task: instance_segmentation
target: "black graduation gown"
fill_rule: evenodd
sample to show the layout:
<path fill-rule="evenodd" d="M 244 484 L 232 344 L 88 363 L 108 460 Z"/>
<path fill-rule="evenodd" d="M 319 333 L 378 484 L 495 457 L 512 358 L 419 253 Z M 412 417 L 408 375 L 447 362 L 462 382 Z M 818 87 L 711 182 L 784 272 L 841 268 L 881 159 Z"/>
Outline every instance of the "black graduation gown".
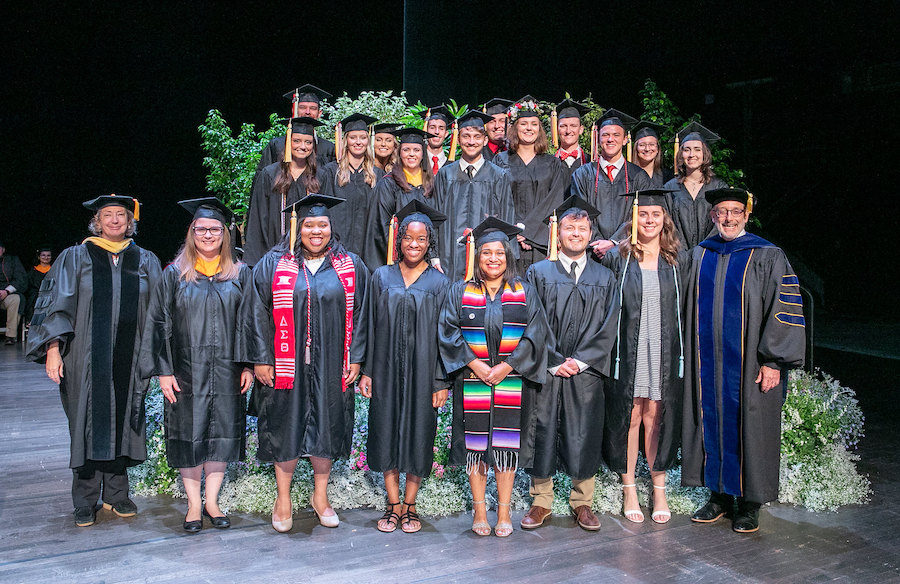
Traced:
<path fill-rule="evenodd" d="M 537 394 L 535 403 L 537 412 L 534 464 L 527 471 L 538 478 L 550 477 L 559 470 L 579 480 L 596 475 L 602 461 L 601 448 L 603 437 L 604 403 L 603 380 L 608 374 L 611 350 L 616 331 L 617 307 L 617 291 L 614 277 L 610 270 L 594 261 L 587 262 L 577 284 L 559 261 L 544 260 L 533 265 L 528 269 L 527 275 L 545 309 L 551 333 L 548 337 L 548 367 L 560 366 L 569 356 L 589 365 L 586 370 L 572 377 L 550 376 Z"/>
<path fill-rule="evenodd" d="M 686 371 L 683 408 L 682 483 L 688 486 L 703 486 L 761 503 L 776 499 L 778 494 L 781 438 L 781 412 L 784 394 L 779 386 L 764 394 L 755 380 L 761 365 L 779 369 L 784 383 L 789 369 L 803 366 L 805 354 L 805 328 L 797 278 L 782 250 L 758 236 L 747 234 L 727 243 L 718 236 L 706 240 L 692 250 L 690 275 L 686 309 Z"/>
<path fill-rule="evenodd" d="M 448 282 L 446 277 L 433 267 L 428 267 L 407 289 L 398 264 L 376 268 L 369 285 L 368 344 L 365 374 L 372 378 L 372 396 L 369 408 L 367 452 L 367 463 L 372 470 L 381 472 L 393 469 L 427 478 L 431 472 L 438 411 L 432 407 L 432 393 L 450 387 L 440 361 L 437 332 L 440 310 L 446 296 Z"/>
<path fill-rule="evenodd" d="M 581 156 L 575 158 L 570 167 L 566 162 L 561 160 L 564 173 L 565 186 L 564 191 L 564 197 L 566 198 L 571 195 L 571 188 L 572 178 L 575 172 L 582 166 L 588 163 L 589 159 L 588 155 L 583 150 Z"/>
<path fill-rule="evenodd" d="M 442 270 L 452 282 L 461 279 L 465 273 L 465 245 L 456 243 L 466 228 L 474 228 L 489 216 L 494 216 L 508 223 L 516 223 L 508 172 L 493 164 L 486 161 L 471 180 L 463 169 L 464 161 L 460 160 L 441 169 L 435 178 L 434 193 L 432 206 L 448 217 L 437 229 L 438 251 Z M 514 252 L 520 247 L 514 244 Z"/>
<path fill-rule="evenodd" d="M 256 383 L 252 397 L 254 409 L 258 414 L 259 460 L 266 462 L 283 462 L 301 457 L 346 458 L 350 452 L 354 419 L 354 388 L 342 392 L 342 380 L 345 328 L 345 294 L 341 283 L 332 265 L 330 253 L 314 275 L 304 267 L 296 279 L 293 298 L 296 368 L 293 389 L 282 390 Z M 252 285 L 242 299 L 240 320 L 237 331 L 237 360 L 243 363 L 274 365 L 274 335 L 272 283 L 280 253 L 274 250 L 266 254 L 254 268 Z M 360 259 L 350 252 L 355 268 L 355 291 L 353 307 L 353 327 L 350 354 L 350 363 L 362 363 L 365 356 L 367 333 L 366 298 L 369 272 Z M 311 337 L 310 365 L 303 363 L 307 333 L 307 277 L 309 282 L 312 303 L 310 307 Z"/>
<path fill-rule="evenodd" d="M 675 178 L 665 183 L 664 188 L 676 190 L 671 195 L 671 215 L 682 244 L 683 249 L 689 250 L 704 240 L 715 235 L 717 231 L 715 225 L 710 216 L 711 206 L 706 200 L 705 193 L 709 190 L 727 187 L 726 183 L 714 176 L 709 183 L 702 186 L 696 198 L 692 198 L 686 187 Z"/>
<path fill-rule="evenodd" d="M 58 340 L 64 368 L 60 384 L 60 395 L 69 426 L 70 440 L 70 468 L 80 468 L 88 461 L 111 461 L 124 458 L 125 465 L 135 465 L 146 458 L 145 424 L 141 399 L 150 381 L 140 377 L 137 365 L 144 321 L 151 293 L 161 276 L 160 263 L 155 255 L 133 243 L 118 256 L 118 264 L 114 263 L 112 254 L 89 242 L 68 248 L 61 253 L 44 279 L 29 332 L 27 357 L 41 363 L 45 363 L 47 342 Z"/>
<path fill-rule="evenodd" d="M 495 157 L 501 153 L 506 151 L 505 146 L 501 147 L 496 154 L 491 149 L 486 143 L 482 150 L 482 155 L 486 161 L 491 162 Z"/>
<path fill-rule="evenodd" d="M 515 208 L 516 222 L 524 225 L 523 236 L 533 246 L 531 251 L 520 250 L 519 266 L 522 273 L 528 266 L 545 258 L 549 239 L 549 230 L 545 220 L 563 200 L 565 187 L 565 173 L 562 161 L 549 154 L 536 155 L 527 165 L 516 153 L 508 151 L 498 154 L 492 162 L 509 173 L 512 198 Z"/>
<path fill-rule="evenodd" d="M 285 136 L 281 135 L 274 138 L 263 148 L 256 172 L 257 174 L 270 164 L 283 161 L 284 157 Z M 329 163 L 336 160 L 334 143 L 326 139 L 320 138 L 316 136 L 317 161 L 320 169 Z"/>
<path fill-rule="evenodd" d="M 174 375 L 181 390 L 174 404 L 164 401 L 166 447 L 168 464 L 174 468 L 191 468 L 208 461 L 230 462 L 241 460 L 244 454 L 245 420 L 245 399 L 240 389 L 241 364 L 235 361 L 235 334 L 241 299 L 251 283 L 251 270 L 244 264 L 240 264 L 238 276 L 235 280 L 217 281 L 199 274 L 197 282 L 189 283 L 181 279 L 179 266 L 171 263 L 163 272 L 162 280 L 153 293 L 148 311 L 139 362 L 142 379 L 163 375 Z"/>
<path fill-rule="evenodd" d="M 292 183 L 284 196 L 273 189 L 281 172 L 281 162 L 268 165 L 259 172 L 254 179 L 246 221 L 243 261 L 252 267 L 267 252 L 282 240 L 289 228 L 290 214 L 282 213 L 282 209 L 307 195 L 307 178 L 305 173 Z M 324 178 L 320 166 L 317 176 L 321 185 Z"/>
<path fill-rule="evenodd" d="M 26 306 L 24 312 L 25 323 L 29 323 L 34 313 L 34 308 L 38 295 L 40 287 L 46 273 L 38 271 L 34 266 L 28 273 L 27 283 L 28 282 L 26 290 L 19 292 L 24 293 Z"/>
<path fill-rule="evenodd" d="M 612 351 L 613 363 L 605 386 L 606 398 L 606 420 L 603 444 L 604 457 L 609 468 L 619 474 L 627 471 L 627 439 L 633 407 L 635 370 L 641 317 L 643 285 L 640 264 L 632 257 L 625 273 L 626 259 L 619 254 L 618 248 L 614 248 L 603 257 L 603 264 L 609 266 L 616 276 L 616 295 L 622 285 L 622 307 L 618 337 Z M 656 267 L 660 286 L 660 303 L 661 343 L 659 376 L 661 393 L 658 450 L 652 465 L 655 471 L 667 470 L 676 466 L 681 433 L 683 378 L 679 376 L 682 351 L 677 300 L 685 297 L 685 254 L 681 254 L 675 270 L 660 256 Z M 619 358 L 618 380 L 614 378 L 616 354 Z M 678 276 L 678 290 L 676 295 L 676 271 Z"/>
<path fill-rule="evenodd" d="M 521 419 L 521 444 L 518 456 L 518 466 L 524 468 L 532 467 L 534 455 L 534 436 L 537 420 L 537 412 L 534 405 L 535 395 L 547 375 L 547 340 L 549 333 L 546 316 L 534 289 L 526 282 L 521 282 L 525 289 L 528 321 L 517 347 L 505 360 L 523 380 Z M 460 327 L 469 320 L 462 306 L 462 298 L 467 283 L 461 280 L 452 283 L 441 311 L 438 329 L 440 352 L 444 368 L 453 381 L 453 413 L 450 463 L 456 465 L 466 465 L 465 420 L 463 409 L 463 379 L 471 373 L 467 365 L 477 357 L 464 339 Z M 498 351 L 503 325 L 502 290 L 492 299 L 486 296 L 485 329 L 491 367 L 499 363 Z M 489 447 L 483 460 L 490 465 L 494 464 Z"/>
<path fill-rule="evenodd" d="M 375 269 L 386 264 L 387 258 L 387 241 L 389 230 L 389 224 L 393 215 L 407 204 L 415 200 L 433 205 L 431 201 L 425 197 L 423 186 L 416 186 L 405 192 L 397 183 L 392 175 L 388 174 L 378 181 L 374 193 L 374 199 L 370 204 L 366 218 L 363 259 L 368 267 Z"/>
<path fill-rule="evenodd" d="M 362 256 L 365 244 L 366 224 L 369 208 L 374 198 L 375 186 L 369 186 L 365 181 L 365 174 L 362 170 L 350 173 L 349 182 L 343 186 L 339 186 L 337 182 L 338 164 L 335 160 L 323 168 L 322 194 L 346 199 L 330 210 L 332 231 L 338 234 L 341 242 L 347 250 Z M 380 168 L 374 167 L 376 182 L 384 176 L 384 172 Z"/>
<path fill-rule="evenodd" d="M 594 162 L 582 166 L 572 175 L 571 194 L 580 196 L 601 212 L 594 223 L 601 239 L 609 239 L 617 236 L 621 238 L 625 234 L 617 234 L 621 227 L 629 218 L 634 198 L 621 196 L 628 192 L 651 188 L 649 176 L 638 166 L 627 161 L 611 184 L 602 165 L 606 162 L 600 159 L 601 168 L 599 178 L 597 174 L 598 163 Z"/>
<path fill-rule="evenodd" d="M 648 175 L 650 179 L 651 188 L 664 188 L 665 184 L 669 181 L 674 177 L 674 173 L 670 170 L 666 169 L 662 169 L 658 172 L 656 172 L 651 176 Z"/>

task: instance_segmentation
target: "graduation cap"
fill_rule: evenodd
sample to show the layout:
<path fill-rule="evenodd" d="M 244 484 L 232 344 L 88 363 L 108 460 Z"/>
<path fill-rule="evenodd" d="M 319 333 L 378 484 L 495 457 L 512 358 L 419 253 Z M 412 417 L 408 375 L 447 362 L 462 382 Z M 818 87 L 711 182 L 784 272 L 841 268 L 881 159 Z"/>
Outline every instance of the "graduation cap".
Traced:
<path fill-rule="evenodd" d="M 396 253 L 396 243 L 400 225 L 405 222 L 410 223 L 416 221 L 424 223 L 434 228 L 435 225 L 440 225 L 448 218 L 443 214 L 419 200 L 413 200 L 395 213 L 390 222 L 388 232 L 388 248 L 387 252 L 386 265 L 392 265 L 397 262 Z"/>
<path fill-rule="evenodd" d="M 598 217 L 601 212 L 581 197 L 577 195 L 570 195 L 552 213 L 545 221 L 549 223 L 550 229 L 549 248 L 548 259 L 555 262 L 558 258 L 557 244 L 558 246 L 558 226 L 560 221 L 565 217 L 580 211 L 587 213 L 589 219 L 592 221 Z"/>
<path fill-rule="evenodd" d="M 630 196 L 634 197 L 633 201 L 632 212 L 631 242 L 634 246 L 637 242 L 638 208 L 642 206 L 660 206 L 667 210 L 668 206 L 667 194 L 675 192 L 675 189 L 656 188 L 624 193 L 619 196 Z"/>
<path fill-rule="evenodd" d="M 283 97 L 289 100 L 293 103 L 310 102 L 320 104 L 322 100 L 325 100 L 333 96 L 331 94 L 309 83 L 285 93 Z"/>
<path fill-rule="evenodd" d="M 492 121 L 493 117 L 478 110 L 472 110 L 457 119 L 457 126 L 460 130 L 466 127 L 474 127 L 483 131 L 485 123 Z"/>
<path fill-rule="evenodd" d="M 293 254 L 295 249 L 298 219 L 302 220 L 309 217 L 330 217 L 329 209 L 334 206 L 345 201 L 345 199 L 321 194 L 310 194 L 282 209 L 282 213 L 291 212 L 290 227 L 290 253 Z"/>
<path fill-rule="evenodd" d="M 558 104 L 555 109 L 557 119 L 572 118 L 577 118 L 580 120 L 582 116 L 588 112 L 589 108 L 579 103 L 567 98 Z"/>
<path fill-rule="evenodd" d="M 378 123 L 373 126 L 373 134 L 384 133 L 392 133 L 396 130 L 403 128 L 403 124 L 399 123 Z"/>
<path fill-rule="evenodd" d="M 103 208 L 108 206 L 115 205 L 123 207 L 134 214 L 134 220 L 139 220 L 139 215 L 140 205 L 137 199 L 125 196 L 121 196 L 115 194 L 103 195 L 82 203 L 84 207 L 98 213 Z"/>
<path fill-rule="evenodd" d="M 540 113 L 537 99 L 529 94 L 522 97 L 509 107 L 510 116 L 513 121 L 523 117 L 538 117 Z"/>
<path fill-rule="evenodd" d="M 708 190 L 705 194 L 706 201 L 713 206 L 725 201 L 734 201 L 745 204 L 747 216 L 752 213 L 754 204 L 754 196 L 749 191 L 738 188 L 725 187 L 721 188 Z"/>
<path fill-rule="evenodd" d="M 339 122 L 344 133 L 352 131 L 368 131 L 368 127 L 378 120 L 376 118 L 360 113 L 355 113 L 344 118 Z"/>
<path fill-rule="evenodd" d="M 683 144 L 688 141 L 698 140 L 708 145 L 712 144 L 721 139 L 720 136 L 697 122 L 691 122 L 677 133 L 679 143 Z"/>
<path fill-rule="evenodd" d="M 284 157 L 283 162 L 288 163 L 292 161 L 291 147 L 292 137 L 292 133 L 315 136 L 315 127 L 325 125 L 315 118 L 305 117 L 294 117 L 287 120 L 281 120 L 287 122 L 286 136 L 285 141 Z"/>
<path fill-rule="evenodd" d="M 597 121 L 597 127 L 601 128 L 608 125 L 616 125 L 621 127 L 627 132 L 638 120 L 635 118 L 615 109 L 611 108 L 606 110 L 602 116 Z"/>
<path fill-rule="evenodd" d="M 467 229 L 465 234 L 466 256 L 466 267 L 465 280 L 471 280 L 474 276 L 476 248 L 493 241 L 508 242 L 522 231 L 519 227 L 512 225 L 493 216 L 489 216 L 472 230 Z"/>
<path fill-rule="evenodd" d="M 493 98 L 482 105 L 482 112 L 488 115 L 505 114 L 509 107 L 514 103 L 510 100 L 501 98 Z"/>
<path fill-rule="evenodd" d="M 419 128 L 406 127 L 395 130 L 391 133 L 398 137 L 401 144 L 409 143 L 418 144 L 424 146 L 425 144 L 425 140 L 436 136 Z"/>
<path fill-rule="evenodd" d="M 38 253 L 47 252 L 52 252 L 53 250 L 52 246 L 49 244 L 45 243 L 40 245 L 39 245 L 36 250 Z M 4 247 L 1 241 L 0 243 L 0 247 Z"/>
<path fill-rule="evenodd" d="M 642 138 L 650 136 L 657 138 L 658 141 L 661 135 L 665 130 L 669 129 L 665 126 L 648 121 L 641 120 L 631 128 L 632 140 L 635 143 Z"/>
<path fill-rule="evenodd" d="M 453 117 L 446 106 L 442 104 L 437 106 L 431 107 L 419 113 L 420 117 L 424 119 L 426 123 L 430 120 L 439 120 L 444 122 L 448 127 L 452 122 Z"/>
<path fill-rule="evenodd" d="M 224 225 L 228 225 L 233 222 L 235 215 L 226 205 L 214 197 L 207 197 L 178 201 L 179 205 L 192 214 L 194 220 L 202 218 L 206 218 L 218 220 Z"/>

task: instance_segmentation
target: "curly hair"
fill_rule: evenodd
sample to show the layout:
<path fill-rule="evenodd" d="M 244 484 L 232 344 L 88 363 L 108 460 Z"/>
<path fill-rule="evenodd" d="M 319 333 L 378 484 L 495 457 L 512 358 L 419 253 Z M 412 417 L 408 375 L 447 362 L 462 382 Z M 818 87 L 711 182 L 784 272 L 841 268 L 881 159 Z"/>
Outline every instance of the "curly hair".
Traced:
<path fill-rule="evenodd" d="M 402 241 L 410 224 L 417 221 L 416 217 L 410 216 L 404 219 L 399 225 L 397 231 L 397 235 L 395 247 L 395 258 L 403 258 L 401 249 Z M 432 259 L 438 257 L 436 246 L 436 239 L 433 226 L 429 223 L 422 223 L 425 225 L 428 238 L 428 245 L 424 257 L 424 261 L 428 262 Z"/>
<path fill-rule="evenodd" d="M 125 209 L 127 217 L 127 225 L 125 233 L 125 237 L 131 237 L 137 233 L 137 223 L 134 219 L 134 215 L 132 211 Z M 101 209 L 96 212 L 89 222 L 88 229 L 91 234 L 95 236 L 101 236 L 102 232 L 99 221 Z"/>

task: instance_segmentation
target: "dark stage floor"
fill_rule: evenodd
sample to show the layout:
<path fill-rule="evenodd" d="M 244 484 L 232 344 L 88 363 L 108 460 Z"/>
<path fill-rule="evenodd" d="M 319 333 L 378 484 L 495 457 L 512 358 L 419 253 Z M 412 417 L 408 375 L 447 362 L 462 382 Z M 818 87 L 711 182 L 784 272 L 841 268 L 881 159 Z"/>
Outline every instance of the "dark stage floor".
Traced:
<path fill-rule="evenodd" d="M 318 526 L 310 509 L 296 514 L 294 532 L 284 535 L 275 533 L 264 516 L 233 514 L 233 528 L 221 531 L 207 528 L 192 537 L 181 530 L 185 501 L 163 498 L 135 498 L 141 513 L 132 519 L 120 519 L 102 510 L 94 527 L 76 528 L 71 517 L 66 424 L 54 384 L 45 377 L 42 367 L 23 361 L 21 346 L 0 349 L 0 582 L 242 582 L 371 581 L 510 582 L 514 581 L 721 582 L 900 582 L 900 487 L 900 467 L 896 453 L 900 444 L 895 404 L 900 361 L 820 350 L 815 363 L 858 391 L 867 420 L 861 466 L 874 483 L 872 504 L 819 514 L 788 506 L 770 505 L 763 510 L 758 534 L 735 535 L 725 521 L 709 526 L 692 524 L 686 516 L 675 516 L 667 526 L 630 524 L 619 516 L 603 515 L 600 533 L 585 533 L 565 517 L 554 517 L 550 525 L 529 533 L 517 529 L 509 539 L 479 538 L 468 530 L 472 519 L 468 514 L 428 521 L 420 534 L 381 534 L 373 528 L 379 513 L 373 510 L 341 511 L 342 526 L 332 530 Z"/>

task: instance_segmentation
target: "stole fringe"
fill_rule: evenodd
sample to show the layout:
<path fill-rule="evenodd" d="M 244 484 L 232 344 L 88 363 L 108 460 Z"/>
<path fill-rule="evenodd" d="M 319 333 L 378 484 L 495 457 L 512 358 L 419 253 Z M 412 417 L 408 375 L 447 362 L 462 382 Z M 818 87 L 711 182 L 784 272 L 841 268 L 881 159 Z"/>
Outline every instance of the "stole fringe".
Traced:
<path fill-rule="evenodd" d="M 503 472 L 516 471 L 518 467 L 518 452 L 511 450 L 500 450 L 492 449 L 492 455 L 494 462 L 494 467 L 496 472 Z M 484 453 L 480 452 L 468 451 L 466 455 L 466 463 L 465 468 L 467 475 L 471 476 L 481 465 L 484 461 Z"/>

